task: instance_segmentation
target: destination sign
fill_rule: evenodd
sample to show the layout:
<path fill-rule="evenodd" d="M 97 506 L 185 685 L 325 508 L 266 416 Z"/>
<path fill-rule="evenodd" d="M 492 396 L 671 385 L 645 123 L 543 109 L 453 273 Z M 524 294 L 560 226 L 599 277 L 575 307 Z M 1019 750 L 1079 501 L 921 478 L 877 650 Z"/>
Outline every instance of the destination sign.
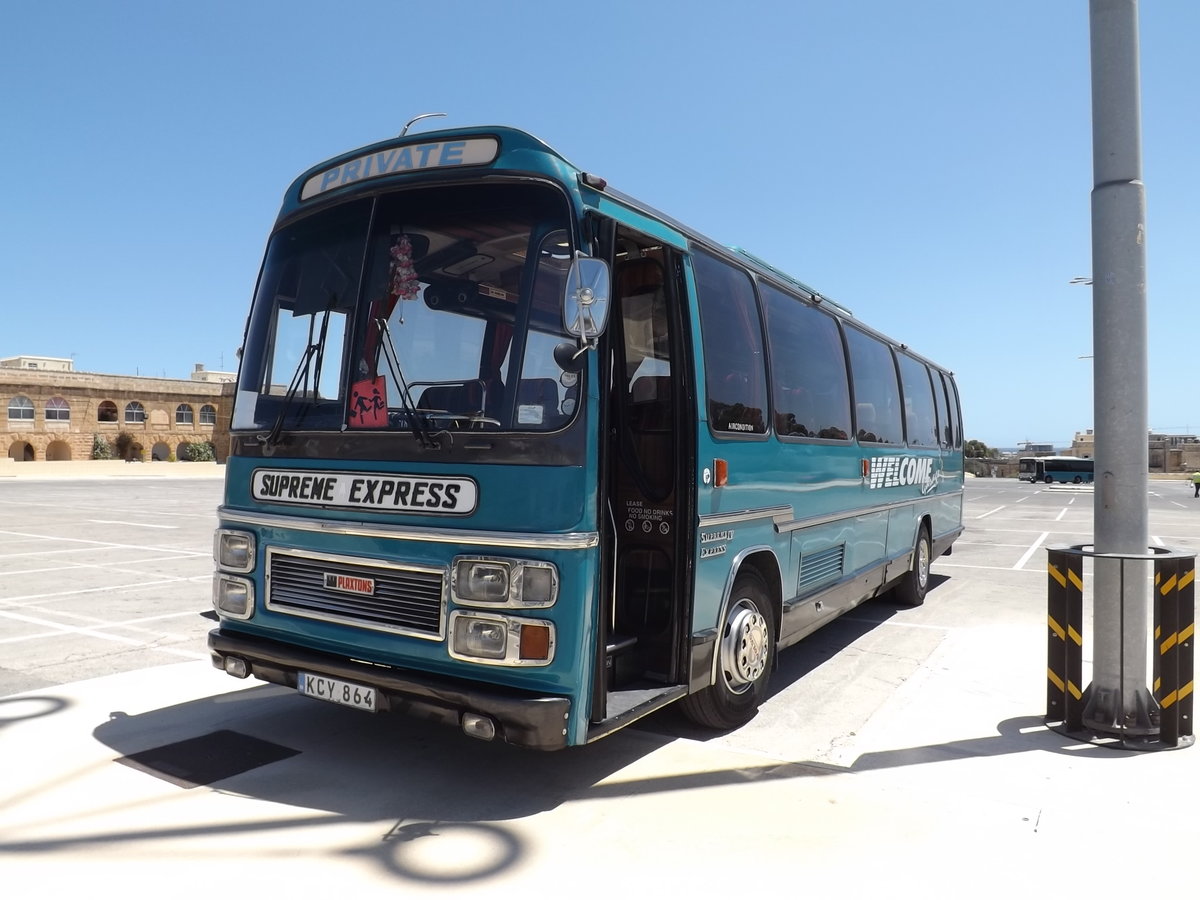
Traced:
<path fill-rule="evenodd" d="M 350 509 L 368 509 L 377 511 L 464 515 L 474 512 L 478 499 L 477 485 L 472 479 L 346 472 L 330 472 L 260 469 L 253 473 L 250 492 L 256 501 Z"/>
<path fill-rule="evenodd" d="M 491 137 L 476 137 L 463 139 L 417 143 L 382 150 L 360 156 L 319 172 L 305 181 L 300 194 L 300 200 L 308 200 L 324 192 L 363 180 L 421 170 L 487 164 L 496 159 L 499 149 L 498 139 Z"/>

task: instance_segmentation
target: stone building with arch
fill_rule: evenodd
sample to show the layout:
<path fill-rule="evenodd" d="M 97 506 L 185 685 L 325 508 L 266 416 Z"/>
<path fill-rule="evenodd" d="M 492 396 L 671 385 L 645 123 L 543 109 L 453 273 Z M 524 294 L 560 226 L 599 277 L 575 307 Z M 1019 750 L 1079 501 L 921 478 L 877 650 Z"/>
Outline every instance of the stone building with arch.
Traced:
<path fill-rule="evenodd" d="M 232 374 L 206 372 L 198 365 L 191 380 L 74 372 L 69 360 L 34 357 L 17 357 L 0 361 L 0 416 L 0 456 L 17 461 L 91 460 L 98 437 L 120 455 L 144 461 L 186 459 L 188 444 L 212 443 L 218 461 L 224 461 L 228 447 L 228 427 L 232 394 Z"/>

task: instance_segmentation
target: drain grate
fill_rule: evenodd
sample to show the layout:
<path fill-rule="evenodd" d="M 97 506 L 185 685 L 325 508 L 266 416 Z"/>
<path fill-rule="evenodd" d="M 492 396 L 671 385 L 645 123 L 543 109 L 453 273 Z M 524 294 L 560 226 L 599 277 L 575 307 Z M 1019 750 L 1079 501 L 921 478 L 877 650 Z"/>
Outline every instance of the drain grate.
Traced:
<path fill-rule="evenodd" d="M 120 757 L 117 762 L 185 788 L 205 786 L 259 767 L 297 755 L 299 751 L 247 735 L 228 730 L 220 730 L 209 734 Z"/>

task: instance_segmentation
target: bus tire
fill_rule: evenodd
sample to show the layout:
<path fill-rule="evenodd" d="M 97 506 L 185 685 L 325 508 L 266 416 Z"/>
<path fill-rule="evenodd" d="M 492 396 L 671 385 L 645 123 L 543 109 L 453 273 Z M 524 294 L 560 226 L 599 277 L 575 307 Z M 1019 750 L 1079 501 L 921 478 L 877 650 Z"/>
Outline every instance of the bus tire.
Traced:
<path fill-rule="evenodd" d="M 1049 475 L 1045 475 L 1043 480 L 1045 484 L 1049 484 L 1053 483 L 1053 477 Z"/>
<path fill-rule="evenodd" d="M 1081 476 L 1076 475 L 1073 479 L 1073 483 L 1076 484 L 1081 484 L 1082 480 Z"/>
<path fill-rule="evenodd" d="M 681 701 L 683 713 L 692 721 L 707 728 L 727 730 L 741 726 L 753 718 L 765 696 L 776 648 L 773 610 L 767 588 L 761 576 L 753 570 L 742 570 L 736 577 L 716 649 L 718 670 L 716 682 L 705 689 L 689 695 Z"/>
<path fill-rule="evenodd" d="M 896 600 L 901 606 L 914 607 L 923 605 L 929 586 L 930 569 L 932 561 L 932 549 L 928 529 L 923 525 L 919 528 L 912 559 L 912 567 L 895 588 L 893 593 Z"/>

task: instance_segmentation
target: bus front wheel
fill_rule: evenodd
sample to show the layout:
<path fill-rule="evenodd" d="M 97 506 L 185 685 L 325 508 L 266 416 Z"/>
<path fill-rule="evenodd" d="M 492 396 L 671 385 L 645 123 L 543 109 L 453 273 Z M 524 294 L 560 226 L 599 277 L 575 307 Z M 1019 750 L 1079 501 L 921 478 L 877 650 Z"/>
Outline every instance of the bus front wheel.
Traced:
<path fill-rule="evenodd" d="M 922 525 L 919 530 L 916 543 L 914 548 L 911 568 L 894 590 L 894 596 L 899 604 L 912 607 L 923 605 L 929 587 L 930 569 L 932 561 L 932 549 L 928 530 Z"/>
<path fill-rule="evenodd" d="M 767 588 L 762 578 L 755 571 L 742 571 L 736 578 L 716 649 L 718 669 L 716 683 L 681 700 L 683 713 L 698 725 L 719 730 L 728 730 L 744 724 L 753 717 L 765 696 L 767 683 L 774 660 L 775 646 L 774 618 Z"/>

